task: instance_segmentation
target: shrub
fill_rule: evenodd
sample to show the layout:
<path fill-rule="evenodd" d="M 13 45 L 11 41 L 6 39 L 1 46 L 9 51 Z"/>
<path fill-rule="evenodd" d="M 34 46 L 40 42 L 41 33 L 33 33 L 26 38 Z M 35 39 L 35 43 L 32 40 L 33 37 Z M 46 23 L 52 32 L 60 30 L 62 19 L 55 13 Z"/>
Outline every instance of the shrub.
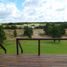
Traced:
<path fill-rule="evenodd" d="M 65 29 L 63 25 L 61 24 L 48 23 L 47 25 L 46 23 L 46 26 L 44 30 L 46 34 L 54 38 L 59 38 L 65 34 Z"/>
<path fill-rule="evenodd" d="M 17 35 L 16 29 L 14 29 L 13 34 L 15 38 Z"/>
<path fill-rule="evenodd" d="M 18 36 L 17 35 L 17 31 L 16 33 L 17 26 L 15 25 L 11 25 L 11 29 L 14 30 L 13 33 L 14 37 Z"/>
<path fill-rule="evenodd" d="M 6 54 L 6 49 L 3 45 L 4 40 L 6 39 L 5 34 L 5 33 L 2 26 L 0 24 L 0 46 L 5 52 Z"/>
<path fill-rule="evenodd" d="M 31 27 L 25 26 L 24 29 L 24 36 L 29 36 L 27 37 L 32 38 L 33 30 Z"/>
<path fill-rule="evenodd" d="M 2 44 L 6 38 L 5 33 L 2 26 L 0 24 L 0 44 Z"/>

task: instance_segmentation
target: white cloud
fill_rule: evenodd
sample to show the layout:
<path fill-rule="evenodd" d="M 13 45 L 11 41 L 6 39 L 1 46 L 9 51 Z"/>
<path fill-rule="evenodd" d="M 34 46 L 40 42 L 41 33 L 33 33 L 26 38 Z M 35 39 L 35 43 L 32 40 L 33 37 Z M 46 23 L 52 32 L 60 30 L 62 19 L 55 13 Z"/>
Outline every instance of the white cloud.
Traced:
<path fill-rule="evenodd" d="M 34 22 L 39 21 L 37 22 L 44 21 L 49 21 L 47 22 L 51 21 L 55 22 L 53 21 L 67 21 L 67 0 L 25 0 L 23 6 L 22 10 L 20 11 L 17 7 L 15 3 L 3 4 L 5 3 L 0 3 L 0 21 L 23 21 L 27 22 L 31 21 L 29 22 L 34 21 L 32 22 L 36 21 Z"/>
<path fill-rule="evenodd" d="M 4 4 L 5 3 L 0 3 L 0 21 L 16 21 L 14 20 L 20 16 L 20 13 L 19 15 L 20 11 L 19 11 L 14 3 Z"/>
<path fill-rule="evenodd" d="M 24 21 L 62 21 L 67 20 L 66 18 L 65 20 L 65 16 L 67 13 L 65 13 L 66 8 L 67 10 L 67 5 L 66 5 L 67 4 L 66 0 L 62 1 L 64 0 L 26 0 L 24 7 L 23 14 Z M 66 1 L 66 3 L 65 5 L 65 3 Z"/>

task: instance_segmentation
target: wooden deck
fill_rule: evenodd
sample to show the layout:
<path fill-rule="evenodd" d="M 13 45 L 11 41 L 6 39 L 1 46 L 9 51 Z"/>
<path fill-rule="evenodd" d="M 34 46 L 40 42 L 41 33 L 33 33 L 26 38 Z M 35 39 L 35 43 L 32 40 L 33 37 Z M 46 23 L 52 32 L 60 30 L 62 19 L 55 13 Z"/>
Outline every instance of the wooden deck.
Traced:
<path fill-rule="evenodd" d="M 0 67 L 67 67 L 67 55 L 43 55 L 39 56 L 35 55 L 23 55 L 25 54 L 21 55 L 16 56 L 18 55 L 7 55 L 3 54 L 5 55 L 0 55 Z"/>

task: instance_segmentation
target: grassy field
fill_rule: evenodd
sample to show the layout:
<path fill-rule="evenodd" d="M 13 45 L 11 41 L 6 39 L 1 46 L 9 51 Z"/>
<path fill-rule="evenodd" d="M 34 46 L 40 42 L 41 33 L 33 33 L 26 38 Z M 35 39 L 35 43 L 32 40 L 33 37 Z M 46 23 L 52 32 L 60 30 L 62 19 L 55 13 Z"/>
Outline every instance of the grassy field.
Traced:
<path fill-rule="evenodd" d="M 43 40 L 41 42 L 41 54 L 67 54 L 67 41 L 61 41 L 59 44 L 58 42 L 54 43 L 51 39 L 51 41 L 47 41 Z M 24 53 L 25 54 L 37 54 L 38 50 L 38 48 L 37 41 L 33 41 L 35 40 L 31 41 L 33 40 L 26 41 L 28 40 L 24 41 L 20 41 L 22 45 Z M 5 46 L 7 50 L 7 54 L 16 54 L 16 45 L 15 40 L 11 40 L 10 42 L 10 40 L 6 40 L 4 46 Z M 4 52 L 0 47 L 0 54 L 4 54 Z"/>

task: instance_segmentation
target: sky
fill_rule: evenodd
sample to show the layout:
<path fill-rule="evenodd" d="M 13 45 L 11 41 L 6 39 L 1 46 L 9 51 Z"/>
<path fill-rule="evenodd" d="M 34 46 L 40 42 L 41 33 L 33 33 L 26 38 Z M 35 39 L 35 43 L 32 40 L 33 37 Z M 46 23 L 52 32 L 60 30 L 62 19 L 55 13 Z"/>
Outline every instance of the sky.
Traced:
<path fill-rule="evenodd" d="M 0 0 L 0 23 L 5 22 L 62 22 L 67 21 L 67 0 Z"/>

